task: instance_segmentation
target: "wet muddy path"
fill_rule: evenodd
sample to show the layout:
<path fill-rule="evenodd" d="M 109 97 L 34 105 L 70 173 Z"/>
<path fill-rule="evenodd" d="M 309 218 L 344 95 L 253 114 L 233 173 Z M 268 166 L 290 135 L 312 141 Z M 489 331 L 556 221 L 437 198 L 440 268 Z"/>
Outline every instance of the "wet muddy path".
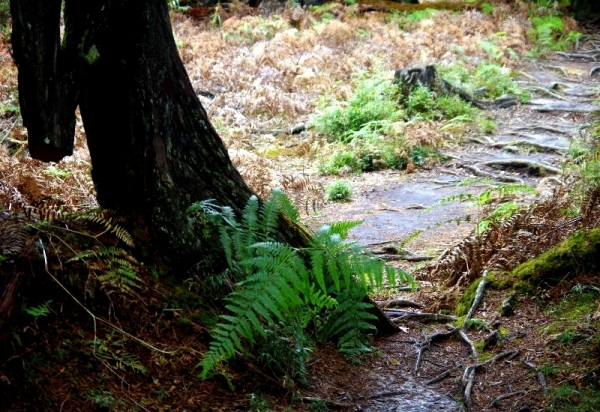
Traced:
<path fill-rule="evenodd" d="M 527 104 L 494 112 L 497 129 L 492 135 L 472 135 L 465 138 L 463 143 L 443 150 L 444 160 L 427 169 L 418 169 L 410 175 L 400 171 L 386 171 L 345 178 L 351 182 L 353 197 L 352 202 L 327 204 L 313 223 L 363 219 L 364 223 L 351 231 L 349 239 L 376 251 L 386 245 L 398 246 L 413 232 L 423 230 L 421 234 L 403 246 L 408 256 L 423 258 L 439 256 L 442 251 L 461 240 L 471 232 L 477 219 L 477 211 L 470 202 L 441 202 L 453 196 L 480 193 L 496 183 L 524 183 L 536 189 L 537 196 L 543 196 L 560 184 L 563 175 L 565 154 L 586 139 L 593 113 L 600 110 L 600 106 L 591 103 L 600 96 L 600 75 L 593 76 L 589 73 L 596 64 L 564 59 L 560 60 L 537 61 L 522 68 L 518 79 L 523 87 L 532 91 L 532 100 Z M 342 378 L 344 371 L 340 370 L 340 380 L 329 382 L 322 391 L 340 393 L 339 400 L 354 405 L 354 411 L 451 411 L 460 409 L 460 384 L 449 382 L 439 385 L 424 385 L 425 381 L 458 362 L 468 361 L 468 349 L 458 341 L 442 345 L 447 354 L 413 375 L 417 344 L 424 330 L 414 325 L 394 336 L 379 340 L 378 345 L 381 354 L 358 379 Z M 506 377 L 491 374 L 490 378 L 498 381 L 499 392 Z M 518 201 L 530 202 L 535 195 L 526 195 Z M 424 298 L 424 294 L 415 294 L 412 299 Z M 490 406 L 472 410 L 495 410 Z M 398 261 L 399 265 L 410 265 L 405 261 Z M 511 390 L 516 383 L 506 383 Z M 468 222 L 464 218 L 468 215 L 473 218 Z M 464 184 L 479 179 L 479 183 Z"/>

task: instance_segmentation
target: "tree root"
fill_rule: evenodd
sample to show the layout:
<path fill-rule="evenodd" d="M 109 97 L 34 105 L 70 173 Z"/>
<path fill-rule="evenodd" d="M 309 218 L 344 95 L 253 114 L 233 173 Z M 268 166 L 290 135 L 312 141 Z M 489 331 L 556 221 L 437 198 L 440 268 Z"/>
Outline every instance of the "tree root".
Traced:
<path fill-rule="evenodd" d="M 482 278 L 476 290 L 476 293 L 472 304 L 462 324 L 461 328 L 464 332 L 468 322 L 481 302 L 483 295 L 484 290 L 487 280 L 488 270 L 484 270 L 483 275 L 482 273 Z"/>
<path fill-rule="evenodd" d="M 530 86 L 524 89 L 526 90 L 533 91 L 537 91 L 542 93 L 560 100 L 569 101 L 571 101 L 570 100 L 551 91 L 544 87 L 536 86 Z"/>
<path fill-rule="evenodd" d="M 420 304 L 419 303 L 404 299 L 391 299 L 393 300 L 379 301 L 374 302 L 380 307 L 384 309 L 390 307 L 404 307 L 421 308 L 424 306 Z"/>
<path fill-rule="evenodd" d="M 314 397 L 296 397 L 295 399 L 296 401 L 305 402 L 317 402 L 324 403 L 326 406 L 331 407 L 342 409 L 347 409 L 352 407 L 353 405 L 349 403 L 338 402 Z"/>
<path fill-rule="evenodd" d="M 508 160 L 496 160 L 488 161 L 480 163 L 481 165 L 490 167 L 493 166 L 518 167 L 526 167 L 529 169 L 536 169 L 543 170 L 546 172 L 556 174 L 561 174 L 560 169 L 547 165 L 533 161 L 525 159 L 510 159 Z"/>
<path fill-rule="evenodd" d="M 395 310 L 386 310 L 385 313 L 393 313 L 397 316 L 391 318 L 394 323 L 402 323 L 411 321 L 415 321 L 423 323 L 433 322 L 448 321 L 453 321 L 457 320 L 457 317 L 450 315 L 439 314 L 433 313 L 427 313 L 411 312 L 399 310 Z"/>
<path fill-rule="evenodd" d="M 574 53 L 560 52 L 560 51 L 555 54 L 572 59 L 588 59 L 592 61 L 597 62 L 597 57 L 599 56 L 592 54 Z"/>
<path fill-rule="evenodd" d="M 421 362 L 422 356 L 425 350 L 428 349 L 431 343 L 436 340 L 441 340 L 453 336 L 458 329 L 454 328 L 447 332 L 437 332 L 432 335 L 424 340 L 420 345 L 415 363 L 414 371 L 412 372 L 416 375 Z"/>
<path fill-rule="evenodd" d="M 555 152 L 564 153 L 566 149 L 558 146 L 547 145 L 529 141 L 530 140 L 518 139 L 520 140 L 515 140 L 508 142 L 499 142 L 491 144 L 492 147 L 518 146 L 530 146 L 546 151 L 551 151 Z"/>
<path fill-rule="evenodd" d="M 505 351 L 495 356 L 488 361 L 468 366 L 463 373 L 461 380 L 463 387 L 463 397 L 465 405 L 469 410 L 472 406 L 472 402 L 471 395 L 472 390 L 475 380 L 476 370 L 483 367 L 494 363 L 499 360 L 503 358 L 511 358 L 517 355 L 519 351 Z"/>
<path fill-rule="evenodd" d="M 475 176 L 489 178 L 497 181 L 513 183 L 523 183 L 522 179 L 510 176 L 499 175 L 487 172 L 480 169 L 476 166 L 472 165 L 467 165 L 464 164 L 460 166 L 472 171 Z"/>
<path fill-rule="evenodd" d="M 491 402 L 490 407 L 494 407 L 498 406 L 498 402 L 500 402 L 502 400 L 510 398 L 515 396 L 519 396 L 524 394 L 524 392 L 520 391 L 516 391 L 518 392 L 512 392 L 501 395 L 495 399 Z"/>
<path fill-rule="evenodd" d="M 449 376 L 454 372 L 459 369 L 463 367 L 462 363 L 459 363 L 458 365 L 440 374 L 426 382 L 425 381 L 425 385 L 428 385 L 439 382 Z"/>
<path fill-rule="evenodd" d="M 535 365 L 530 362 L 526 360 L 522 359 L 521 362 L 526 366 L 532 369 L 536 372 L 537 372 L 538 378 L 539 383 L 543 390 L 543 393 L 547 393 L 548 389 L 544 375 Z"/>

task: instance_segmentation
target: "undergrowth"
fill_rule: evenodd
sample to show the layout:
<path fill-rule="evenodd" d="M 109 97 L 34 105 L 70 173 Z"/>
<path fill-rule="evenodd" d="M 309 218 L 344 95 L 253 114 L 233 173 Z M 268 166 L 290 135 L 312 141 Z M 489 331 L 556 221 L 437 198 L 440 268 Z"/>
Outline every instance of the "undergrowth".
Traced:
<path fill-rule="evenodd" d="M 229 208 L 206 203 L 196 204 L 193 208 L 211 216 L 219 231 L 229 268 L 227 273 L 236 281 L 234 291 L 225 299 L 228 313 L 220 315 L 220 321 L 211 333 L 213 340 L 199 365 L 202 369 L 199 376 L 204 379 L 222 361 L 235 357 L 237 353 L 256 358 L 258 362 L 292 380 L 305 383 L 307 362 L 313 342 L 335 341 L 340 351 L 352 358 L 371 350 L 367 337 L 377 331 L 373 323 L 375 317 L 367 311 L 373 305 L 365 301 L 368 291 L 382 287 L 385 281 L 392 285 L 410 280 L 409 275 L 367 255 L 361 250 L 343 241 L 343 236 L 356 222 L 322 227 L 314 236 L 308 247 L 299 249 L 273 240 L 281 210 L 293 219 L 298 215 L 282 192 L 274 191 L 270 199 L 261 205 L 256 197 L 252 197 L 245 208 L 241 221 L 237 220 Z"/>
<path fill-rule="evenodd" d="M 470 130 L 490 133 L 497 127 L 489 115 L 466 102 L 456 95 L 442 96 L 424 87 L 414 87 L 408 96 L 400 95 L 397 85 L 384 78 L 382 72 L 374 71 L 361 75 L 356 79 L 354 93 L 345 101 L 337 101 L 325 96 L 320 99 L 319 108 L 312 122 L 316 132 L 328 136 L 333 147 L 331 154 L 322 156 L 318 166 L 321 174 L 335 174 L 370 171 L 391 168 L 398 169 L 423 165 L 427 158 L 435 157 L 435 149 L 443 145 L 443 133 L 462 134 Z M 470 71 L 465 64 L 457 63 L 440 68 L 440 75 L 454 85 L 481 99 L 493 99 L 509 94 L 518 96 L 523 101 L 528 101 L 529 95 L 517 87 L 513 81 L 511 70 L 494 63 L 483 62 Z"/>

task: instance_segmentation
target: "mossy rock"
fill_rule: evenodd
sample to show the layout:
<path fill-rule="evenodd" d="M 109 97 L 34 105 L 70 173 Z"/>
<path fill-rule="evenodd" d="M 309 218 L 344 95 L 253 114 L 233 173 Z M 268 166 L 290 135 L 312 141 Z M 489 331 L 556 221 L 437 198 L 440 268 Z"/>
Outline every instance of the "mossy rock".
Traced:
<path fill-rule="evenodd" d="M 579 274 L 589 273 L 598 270 L 600 266 L 600 228 L 596 228 L 589 231 L 577 231 L 567 239 L 539 256 L 516 267 L 512 273 L 515 279 L 520 279 L 513 287 L 519 291 L 530 292 L 543 281 L 549 284 L 555 284 L 561 280 L 571 278 Z"/>

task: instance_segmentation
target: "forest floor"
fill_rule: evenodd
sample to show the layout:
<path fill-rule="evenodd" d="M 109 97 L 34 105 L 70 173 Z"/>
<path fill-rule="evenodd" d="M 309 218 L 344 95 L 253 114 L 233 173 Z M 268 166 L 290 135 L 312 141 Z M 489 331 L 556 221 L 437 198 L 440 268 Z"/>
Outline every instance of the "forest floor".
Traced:
<path fill-rule="evenodd" d="M 346 6 L 335 3 L 309 12 L 290 9 L 263 18 L 246 8 L 172 15 L 175 36 L 191 79 L 234 161 L 251 187 L 262 196 L 292 180 L 302 184 L 287 186 L 307 213 L 303 221 L 312 228 L 337 220 L 364 220 L 348 237 L 413 274 L 418 289 L 375 296 L 375 300 L 409 299 L 420 309 L 400 309 L 402 313 L 431 312 L 451 316 L 467 283 L 449 293 L 445 278 L 434 270 L 438 258 L 466 238 L 486 219 L 486 209 L 475 205 L 474 198 L 501 181 L 526 184 L 535 190 L 510 193 L 511 200 L 522 206 L 556 195 L 574 172 L 564 163 L 574 162 L 573 152 L 593 139 L 591 129 L 600 107 L 592 103 L 600 96 L 600 74 L 592 77 L 593 60 L 550 53 L 525 58 L 536 46 L 529 37 L 531 5 L 519 2 L 509 5 L 493 3 L 493 10 L 439 11 L 415 20 L 403 13 L 361 12 L 362 5 Z M 73 293 L 129 333 L 153 345 L 151 349 L 100 323 L 96 324 L 46 275 L 40 262 L 31 266 L 36 280 L 24 288 L 34 296 L 26 301 L 0 361 L 0 410 L 222 411 L 251 410 L 453 411 L 466 407 L 464 372 L 470 365 L 479 365 L 472 377 L 471 411 L 600 410 L 597 370 L 600 353 L 597 313 L 600 297 L 597 272 L 571 278 L 525 294 L 491 281 L 466 333 L 477 349 L 477 358 L 458 336 L 428 341 L 435 333 L 445 333 L 460 322 L 400 321 L 397 335 L 373 338 L 374 353 L 353 363 L 339 354 L 331 344 L 316 347 L 308 372 L 308 385 L 292 387 L 243 359 L 231 362 L 207 381 L 198 381 L 196 368 L 210 339 L 208 325 L 215 321 L 208 309 L 217 305 L 208 296 L 202 303 L 191 291 L 194 281 L 181 285 L 149 280 L 143 303 L 129 298 L 95 301 L 86 290 Z M 486 133 L 471 125 L 457 127 L 437 119 L 421 124 L 421 142 L 434 141 L 435 156 L 425 159 L 420 166 L 359 173 L 343 170 L 336 175 L 323 175 L 323 164 L 342 146 L 310 127 L 295 135 L 286 132 L 297 124 L 308 125 L 329 102 L 349 100 L 360 76 L 381 76 L 391 81 L 395 69 L 422 64 L 450 65 L 458 62 L 472 69 L 491 58 L 496 66 L 507 67 L 520 88 L 534 90 L 527 103 L 485 113 L 498 126 Z M 75 156 L 50 166 L 30 159 L 26 153 L 26 133 L 19 120 L 16 96 L 16 71 L 5 43 L 0 56 L 2 111 L 0 204 L 21 202 L 33 205 L 54 198 L 73 211 L 96 207 L 83 126 L 78 124 Z M 347 181 L 353 195 L 348 202 L 324 202 L 322 188 L 341 179 Z M 596 49 L 599 27 L 583 29 L 567 17 L 565 23 L 589 35 L 577 47 Z M 500 316 L 502 301 L 515 293 L 512 315 Z M 44 301 L 49 309 L 36 315 L 27 310 Z M 448 375 L 435 382 L 427 382 L 448 370 Z M 496 362 L 480 365 L 500 354 Z"/>

